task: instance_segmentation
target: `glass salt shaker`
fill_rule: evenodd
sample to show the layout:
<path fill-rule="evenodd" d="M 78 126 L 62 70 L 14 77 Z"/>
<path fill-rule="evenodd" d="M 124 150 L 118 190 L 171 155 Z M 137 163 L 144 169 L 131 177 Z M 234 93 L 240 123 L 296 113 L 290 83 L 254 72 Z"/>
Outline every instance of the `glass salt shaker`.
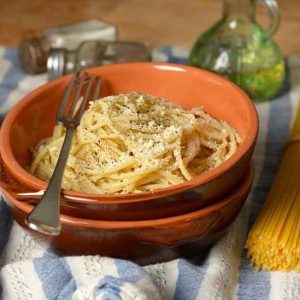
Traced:
<path fill-rule="evenodd" d="M 20 43 L 18 51 L 19 57 L 19 61 L 23 70 L 28 73 L 35 74 L 46 72 L 47 68 L 47 61 L 51 48 L 61 49 L 74 50 L 85 40 L 94 40 L 115 41 L 117 38 L 117 28 L 114 26 L 96 19 L 85 21 L 50 28 L 42 33 L 40 36 L 27 39 L 24 40 Z"/>
<path fill-rule="evenodd" d="M 48 77 L 51 80 L 55 78 L 74 71 L 84 69 L 90 67 L 102 65 L 107 65 L 116 63 L 135 62 L 151 61 L 151 50 L 149 46 L 143 43 L 135 42 L 129 42 L 115 41 L 111 42 L 105 41 L 84 41 L 77 50 L 70 51 L 66 49 L 52 49 L 50 53 L 47 65 Z"/>

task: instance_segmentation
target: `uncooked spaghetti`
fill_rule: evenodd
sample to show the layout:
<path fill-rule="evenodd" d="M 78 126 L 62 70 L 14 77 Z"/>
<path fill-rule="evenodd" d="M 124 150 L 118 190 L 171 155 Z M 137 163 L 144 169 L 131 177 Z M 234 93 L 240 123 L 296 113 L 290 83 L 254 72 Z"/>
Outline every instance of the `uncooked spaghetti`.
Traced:
<path fill-rule="evenodd" d="M 283 156 L 276 176 L 266 200 L 259 215 L 248 236 L 246 246 L 253 265 L 259 269 L 265 269 L 275 271 L 300 271 L 300 175 L 300 115 L 300 104 L 299 106 L 295 123 L 291 134 L 290 141 L 286 148 Z"/>
<path fill-rule="evenodd" d="M 188 111 L 165 100 L 153 96 L 136 93 L 131 93 L 106 97 L 90 103 L 90 107 L 84 114 L 74 136 L 73 142 L 63 179 L 63 188 L 88 193 L 101 194 L 145 192 L 163 188 L 181 183 L 216 167 L 233 155 L 237 149 L 239 141 L 239 137 L 235 130 L 224 121 L 216 120 L 199 108 Z M 41 141 L 33 151 L 33 161 L 30 167 L 30 172 L 38 178 L 48 181 L 51 177 L 57 161 L 64 138 L 65 130 L 61 125 L 57 125 L 52 136 Z"/>

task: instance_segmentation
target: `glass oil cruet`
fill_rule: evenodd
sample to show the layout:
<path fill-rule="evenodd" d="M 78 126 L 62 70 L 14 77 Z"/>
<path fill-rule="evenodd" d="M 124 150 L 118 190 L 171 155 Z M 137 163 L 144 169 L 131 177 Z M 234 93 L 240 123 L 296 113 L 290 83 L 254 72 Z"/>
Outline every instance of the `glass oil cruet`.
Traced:
<path fill-rule="evenodd" d="M 223 16 L 221 20 L 199 37 L 192 49 L 188 61 L 190 65 L 206 69 L 217 73 L 229 79 L 238 85 L 249 94 L 254 101 L 260 101 L 265 100 L 274 96 L 280 91 L 285 77 L 285 66 L 283 56 L 279 48 L 272 39 L 272 35 L 276 32 L 280 19 L 279 11 L 276 0 L 267 0 L 259 1 L 265 4 L 271 18 L 271 23 L 269 28 L 265 30 L 256 22 L 255 15 L 255 5 L 258 0 L 223 0 Z"/>

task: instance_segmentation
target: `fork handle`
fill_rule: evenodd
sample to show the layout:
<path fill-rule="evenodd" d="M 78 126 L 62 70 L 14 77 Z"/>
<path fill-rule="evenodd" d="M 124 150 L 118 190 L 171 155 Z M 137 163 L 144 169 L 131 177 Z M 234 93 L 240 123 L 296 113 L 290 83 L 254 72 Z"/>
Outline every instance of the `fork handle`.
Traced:
<path fill-rule="evenodd" d="M 72 142 L 73 137 L 76 127 L 69 127 L 67 129 L 62 148 L 56 165 L 52 176 L 50 180 L 47 188 L 42 198 L 26 219 L 26 222 L 29 227 L 37 231 L 50 235 L 59 235 L 61 230 L 60 211 L 60 194 L 62 181 L 65 168 Z"/>

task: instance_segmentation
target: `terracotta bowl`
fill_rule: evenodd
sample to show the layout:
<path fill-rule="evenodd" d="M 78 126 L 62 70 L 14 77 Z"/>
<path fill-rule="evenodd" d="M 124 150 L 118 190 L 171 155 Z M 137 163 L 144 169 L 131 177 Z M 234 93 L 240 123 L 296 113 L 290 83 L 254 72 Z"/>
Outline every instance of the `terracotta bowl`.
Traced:
<path fill-rule="evenodd" d="M 191 67 L 168 64 L 152 63 L 131 63 L 93 68 L 88 70 L 89 73 L 101 76 L 104 80 L 103 96 L 134 91 L 152 94 L 167 99 L 188 109 L 201 106 L 213 117 L 224 120 L 236 128 L 241 138 L 241 143 L 236 153 L 220 166 L 197 177 L 188 182 L 153 192 L 121 195 L 97 195 L 74 192 L 67 190 L 63 191 L 61 211 L 74 216 L 107 220 L 136 220 L 160 218 L 176 215 L 192 211 L 211 204 L 224 195 L 237 185 L 245 173 L 255 145 L 258 128 L 258 119 L 254 106 L 246 94 L 235 85 L 223 78 L 212 73 Z M 4 120 L 0 134 L 1 154 L 9 174 L 20 186 L 29 192 L 34 192 L 46 189 L 46 183 L 31 175 L 25 169 L 31 162 L 31 149 L 43 138 L 50 136 L 55 125 L 55 113 L 63 92 L 70 76 L 65 76 L 46 84 L 27 95 L 13 108 Z"/>
<path fill-rule="evenodd" d="M 186 256 L 198 254 L 213 243 L 223 235 L 228 227 L 235 219 L 244 203 L 247 196 L 253 180 L 254 170 L 252 164 L 248 169 L 241 182 L 230 194 L 211 206 L 185 214 L 167 218 L 138 221 L 111 221 L 95 220 L 72 217 L 67 215 L 61 215 L 62 229 L 60 236 L 51 237 L 52 246 L 57 250 L 62 253 L 70 255 L 99 254 L 107 256 L 129 259 L 133 260 L 141 264 L 152 263 L 173 259 L 179 256 Z M 1 185 L 1 191 L 4 198 L 9 206 L 13 216 L 20 225 L 26 228 L 24 221 L 26 217 L 33 207 L 31 204 L 19 201 Z"/>

